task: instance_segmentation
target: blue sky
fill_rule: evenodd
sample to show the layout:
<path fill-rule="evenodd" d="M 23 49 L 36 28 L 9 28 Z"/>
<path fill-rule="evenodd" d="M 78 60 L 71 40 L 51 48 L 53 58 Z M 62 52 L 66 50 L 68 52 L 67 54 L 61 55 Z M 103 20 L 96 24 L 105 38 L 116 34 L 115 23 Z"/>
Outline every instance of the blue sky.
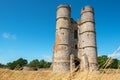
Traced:
<path fill-rule="evenodd" d="M 60 4 L 70 4 L 72 8 L 72 13 L 71 17 L 77 20 L 80 18 L 80 9 L 86 5 L 90 5 L 94 7 L 95 11 L 96 29 L 97 35 L 97 39 L 98 55 L 108 54 L 106 55 L 108 55 L 113 53 L 120 45 L 120 4 L 119 6 L 120 1 L 118 0 L 0 0 L 0 63 L 6 63 L 17 59 L 21 57 L 26 59 L 30 61 L 37 58 L 38 60 L 43 59 L 51 61 L 52 60 L 53 48 L 55 40 L 55 31 L 56 23 L 55 25 L 56 17 L 56 7 Z"/>

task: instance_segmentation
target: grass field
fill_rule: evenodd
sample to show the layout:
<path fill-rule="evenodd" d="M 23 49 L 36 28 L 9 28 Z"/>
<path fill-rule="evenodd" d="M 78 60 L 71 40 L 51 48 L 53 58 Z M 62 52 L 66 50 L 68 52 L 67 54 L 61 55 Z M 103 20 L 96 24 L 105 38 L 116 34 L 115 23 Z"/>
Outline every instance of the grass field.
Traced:
<path fill-rule="evenodd" d="M 120 70 L 118 69 L 114 70 L 116 69 L 113 70 L 109 69 L 105 70 L 105 73 L 99 73 L 99 74 L 84 72 L 85 73 L 81 72 L 76 72 L 75 74 L 75 72 L 71 74 L 70 73 L 58 74 L 52 73 L 52 72 L 51 70 L 47 70 L 31 71 L 17 71 L 5 69 L 0 69 L 0 80 L 120 80 Z"/>

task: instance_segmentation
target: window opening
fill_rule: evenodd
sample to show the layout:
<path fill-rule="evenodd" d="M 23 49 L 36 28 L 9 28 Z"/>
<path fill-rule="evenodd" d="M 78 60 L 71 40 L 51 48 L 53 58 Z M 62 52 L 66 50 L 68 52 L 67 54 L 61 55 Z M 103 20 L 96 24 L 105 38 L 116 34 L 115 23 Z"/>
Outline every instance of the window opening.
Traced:
<path fill-rule="evenodd" d="M 77 30 L 75 30 L 74 33 L 74 39 L 77 39 L 78 37 Z"/>

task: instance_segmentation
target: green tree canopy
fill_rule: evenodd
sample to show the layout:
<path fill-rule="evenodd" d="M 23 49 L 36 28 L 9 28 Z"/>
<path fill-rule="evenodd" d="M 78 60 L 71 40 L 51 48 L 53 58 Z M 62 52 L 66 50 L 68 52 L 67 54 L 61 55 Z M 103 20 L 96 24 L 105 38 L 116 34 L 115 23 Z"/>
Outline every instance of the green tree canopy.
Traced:
<path fill-rule="evenodd" d="M 0 63 L 0 68 L 2 68 L 6 65 Z"/>
<path fill-rule="evenodd" d="M 20 58 L 18 60 L 11 62 L 7 63 L 6 67 L 9 67 L 7 68 L 14 70 L 12 69 L 19 68 L 20 68 L 24 66 L 28 63 L 26 59 Z"/>
<path fill-rule="evenodd" d="M 119 60 L 117 59 L 113 59 L 110 65 L 109 64 L 109 68 L 111 68 L 115 69 L 119 68 Z"/>
<path fill-rule="evenodd" d="M 39 61 L 38 59 L 34 59 L 34 60 L 30 62 L 30 63 L 26 66 L 31 67 L 35 69 L 40 68 L 49 68 L 51 64 L 51 62 L 48 62 L 44 60 L 43 59 Z"/>
<path fill-rule="evenodd" d="M 27 66 L 29 67 L 36 68 L 36 69 L 39 68 L 39 60 L 37 59 L 35 59 L 31 61 Z"/>
<path fill-rule="evenodd" d="M 106 55 L 103 55 L 98 57 L 98 63 L 100 69 L 106 62 L 108 58 Z"/>
<path fill-rule="evenodd" d="M 108 66 L 106 67 L 108 68 L 112 68 L 117 69 L 118 68 L 120 64 L 120 60 L 114 58 L 113 60 L 112 58 L 112 60 Z M 108 59 L 107 55 L 103 55 L 98 57 L 98 62 L 99 68 L 102 68 L 103 66 L 109 58 Z"/>

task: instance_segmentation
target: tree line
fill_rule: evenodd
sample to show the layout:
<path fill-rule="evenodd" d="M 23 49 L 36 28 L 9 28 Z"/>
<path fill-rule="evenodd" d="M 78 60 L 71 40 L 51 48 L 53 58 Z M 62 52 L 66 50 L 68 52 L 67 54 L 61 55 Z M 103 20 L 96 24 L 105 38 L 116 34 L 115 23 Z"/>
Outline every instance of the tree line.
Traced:
<path fill-rule="evenodd" d="M 120 68 L 120 60 L 116 58 L 115 58 L 113 59 L 112 59 L 110 63 L 106 63 L 109 65 L 107 66 L 106 67 L 106 68 L 115 69 L 116 69 Z M 98 57 L 98 62 L 99 68 L 102 68 L 103 66 L 109 58 L 107 55 L 103 55 Z"/>
<path fill-rule="evenodd" d="M 26 59 L 20 58 L 19 59 L 12 62 L 10 62 L 5 65 L 0 63 L 0 68 L 8 68 L 12 70 L 17 69 L 17 70 L 24 67 L 25 66 L 36 69 L 41 68 L 49 68 L 50 67 L 52 63 L 50 62 L 48 62 L 43 59 L 39 61 L 38 59 L 35 59 L 28 63 L 28 61 Z M 103 68 L 102 67 L 106 62 L 109 58 L 107 55 L 101 55 L 103 56 L 98 56 L 98 64 L 99 68 Z M 116 69 L 120 67 L 120 60 L 115 58 L 114 58 L 109 66 L 107 66 L 107 68 Z"/>
<path fill-rule="evenodd" d="M 24 66 L 36 69 L 41 68 L 49 68 L 51 66 L 51 62 L 46 61 L 43 59 L 39 61 L 40 60 L 36 59 L 32 60 L 29 64 L 28 61 L 26 59 L 20 58 L 19 59 L 12 62 L 10 62 L 5 65 L 0 63 L 0 68 L 7 68 L 13 70 L 18 70 L 24 67 Z"/>

